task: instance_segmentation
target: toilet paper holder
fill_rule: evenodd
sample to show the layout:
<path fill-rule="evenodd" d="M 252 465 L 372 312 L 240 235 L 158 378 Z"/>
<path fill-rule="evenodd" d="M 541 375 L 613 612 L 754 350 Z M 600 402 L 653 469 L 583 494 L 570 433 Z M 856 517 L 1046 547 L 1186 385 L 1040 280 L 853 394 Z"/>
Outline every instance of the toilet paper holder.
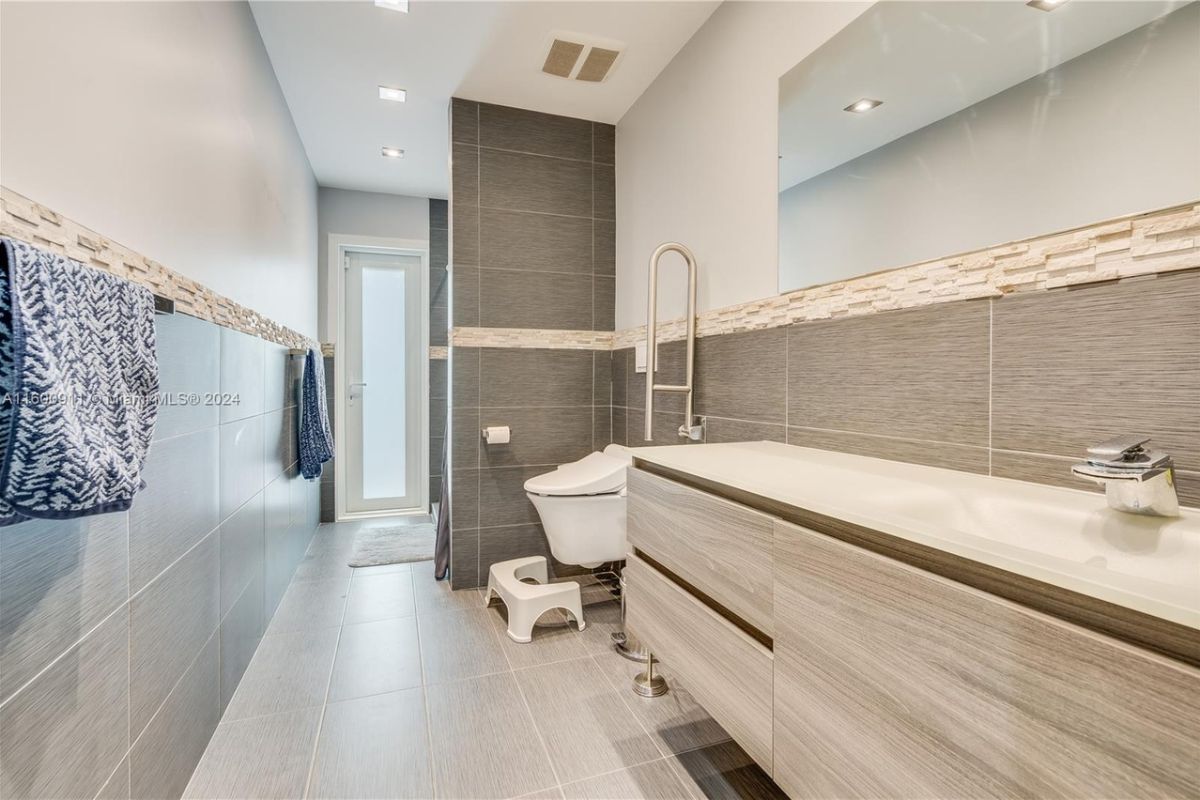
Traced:
<path fill-rule="evenodd" d="M 499 444 L 507 443 L 511 440 L 512 432 L 510 426 L 489 426 L 480 429 L 481 436 L 485 442 L 490 444 L 494 443 Z"/>

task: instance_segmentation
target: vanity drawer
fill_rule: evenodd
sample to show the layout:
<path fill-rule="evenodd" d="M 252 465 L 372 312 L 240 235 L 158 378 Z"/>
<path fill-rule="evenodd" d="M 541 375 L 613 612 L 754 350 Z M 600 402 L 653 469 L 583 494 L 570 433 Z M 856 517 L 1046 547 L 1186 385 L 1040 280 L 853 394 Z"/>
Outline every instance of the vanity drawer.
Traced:
<path fill-rule="evenodd" d="M 1197 736 L 1200 731 L 1200 671 L 805 528 L 779 522 L 776 533 L 779 623 L 775 650 L 774 779 L 793 798 L 924 797 L 1200 797 Z"/>
<path fill-rule="evenodd" d="M 671 672 L 679 677 L 692 695 L 768 773 L 772 768 L 772 706 L 773 678 L 772 653 L 636 556 L 630 556 L 625 567 L 626 591 L 626 626 L 629 632 L 665 662 Z"/>
<path fill-rule="evenodd" d="M 628 542 L 640 551 L 770 638 L 774 629 L 773 592 L 772 519 L 764 514 L 636 468 L 628 473 Z"/>

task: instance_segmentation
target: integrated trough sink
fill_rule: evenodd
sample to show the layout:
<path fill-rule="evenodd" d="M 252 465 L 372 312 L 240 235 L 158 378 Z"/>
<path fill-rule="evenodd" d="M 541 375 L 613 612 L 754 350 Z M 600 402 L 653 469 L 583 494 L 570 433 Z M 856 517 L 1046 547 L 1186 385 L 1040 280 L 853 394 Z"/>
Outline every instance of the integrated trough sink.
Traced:
<path fill-rule="evenodd" d="M 1109 509 L 1103 494 L 769 442 L 649 448 L 636 452 L 637 459 L 715 485 L 897 537 L 1200 630 L 1200 511 L 1184 508 L 1178 518 L 1146 517 Z"/>

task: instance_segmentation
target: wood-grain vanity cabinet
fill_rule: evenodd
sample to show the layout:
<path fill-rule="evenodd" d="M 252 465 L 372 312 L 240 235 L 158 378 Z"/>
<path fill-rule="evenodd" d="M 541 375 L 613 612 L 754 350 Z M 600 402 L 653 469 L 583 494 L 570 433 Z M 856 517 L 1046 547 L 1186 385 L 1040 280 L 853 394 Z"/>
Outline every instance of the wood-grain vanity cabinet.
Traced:
<path fill-rule="evenodd" d="M 1132 797 L 1200 797 L 1200 670 L 1187 665 L 667 478 L 632 468 L 629 480 L 629 541 L 631 552 L 627 565 L 627 628 L 653 650 L 728 732 L 793 798 Z"/>
<path fill-rule="evenodd" d="M 627 526 L 629 544 L 706 594 L 715 602 L 770 637 L 773 628 L 772 557 L 773 519 L 766 514 L 641 470 L 629 470 Z"/>
<path fill-rule="evenodd" d="M 774 780 L 796 798 L 861 797 L 1197 797 L 1200 784 L 1200 671 L 796 525 L 775 523 Z"/>
<path fill-rule="evenodd" d="M 653 642 L 656 656 L 664 660 L 698 700 L 764 769 L 770 772 L 772 760 L 773 669 L 770 651 L 666 577 L 633 555 L 628 559 L 624 573 L 628 592 L 626 627 L 640 640 Z"/>

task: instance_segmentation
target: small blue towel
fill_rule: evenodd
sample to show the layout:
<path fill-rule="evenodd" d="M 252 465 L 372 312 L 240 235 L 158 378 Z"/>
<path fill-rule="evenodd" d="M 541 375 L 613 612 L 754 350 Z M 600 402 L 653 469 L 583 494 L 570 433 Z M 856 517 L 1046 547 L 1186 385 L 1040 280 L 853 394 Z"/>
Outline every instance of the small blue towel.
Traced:
<path fill-rule="evenodd" d="M 310 348 L 306 356 L 303 376 L 299 440 L 299 463 L 302 476 L 310 480 L 319 478 L 322 472 L 322 464 L 330 460 L 334 453 L 334 443 L 330 429 L 327 406 L 323 359 L 319 353 Z"/>
<path fill-rule="evenodd" d="M 63 519 L 128 509 L 143 484 L 141 473 L 152 438 L 157 408 L 158 379 L 153 294 L 144 287 L 22 242 L 2 238 L 4 264 L 0 276 L 0 525 L 16 524 L 27 518 Z"/>

